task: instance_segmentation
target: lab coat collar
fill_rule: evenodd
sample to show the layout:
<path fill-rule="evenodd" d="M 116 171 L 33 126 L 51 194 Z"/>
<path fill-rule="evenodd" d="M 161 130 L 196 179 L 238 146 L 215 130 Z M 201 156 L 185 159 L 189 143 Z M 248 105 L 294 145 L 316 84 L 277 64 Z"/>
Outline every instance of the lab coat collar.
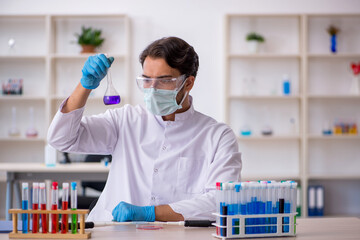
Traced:
<path fill-rule="evenodd" d="M 180 113 L 175 114 L 175 120 L 174 122 L 184 121 L 184 120 L 188 119 L 193 115 L 195 111 L 192 102 L 193 104 L 192 96 L 189 95 L 190 107 L 187 111 Z M 155 117 L 157 118 L 158 122 L 159 122 L 163 125 L 170 121 L 164 121 L 161 116 L 156 115 Z"/>

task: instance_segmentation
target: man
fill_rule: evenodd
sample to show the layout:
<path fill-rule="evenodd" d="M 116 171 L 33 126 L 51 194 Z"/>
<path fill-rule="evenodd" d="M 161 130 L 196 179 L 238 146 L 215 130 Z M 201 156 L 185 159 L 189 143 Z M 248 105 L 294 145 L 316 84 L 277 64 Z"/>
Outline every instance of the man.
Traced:
<path fill-rule="evenodd" d="M 83 68 L 81 81 L 69 98 L 63 102 L 49 129 L 48 136 L 49 143 L 60 151 L 112 155 L 112 162 L 106 185 L 96 205 L 89 215 L 89 221 L 163 221 L 179 221 L 190 219 L 213 219 L 212 213 L 216 211 L 215 196 L 215 186 L 217 181 L 240 181 L 241 157 L 235 135 L 227 125 L 218 123 L 213 119 L 194 110 L 192 98 L 189 94 L 194 84 L 199 64 L 198 56 L 192 47 L 180 38 L 168 37 L 153 42 L 139 55 L 144 74 L 136 79 L 138 86 L 143 92 L 146 107 L 125 105 L 124 107 L 110 110 L 97 116 L 83 117 L 84 106 L 91 91 L 97 87 L 111 65 L 114 59 L 101 54 L 89 57 Z"/>

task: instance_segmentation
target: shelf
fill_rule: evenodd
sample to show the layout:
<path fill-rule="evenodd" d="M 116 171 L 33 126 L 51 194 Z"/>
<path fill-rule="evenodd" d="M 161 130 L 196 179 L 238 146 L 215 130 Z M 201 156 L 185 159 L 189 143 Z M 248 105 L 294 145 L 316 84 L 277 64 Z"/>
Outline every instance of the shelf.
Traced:
<path fill-rule="evenodd" d="M 282 136 L 278 135 L 270 136 L 260 136 L 256 135 L 258 136 L 249 136 L 247 137 L 243 136 L 239 136 L 238 139 L 240 141 L 275 141 L 280 140 L 278 141 L 289 140 L 300 140 L 300 136 Z"/>
<path fill-rule="evenodd" d="M 44 59 L 45 61 L 46 56 L 44 55 L 0 55 L 0 60 L 7 60 L 11 59 L 20 60 L 36 60 L 41 59 L 39 60 Z"/>
<path fill-rule="evenodd" d="M 0 96 L 0 101 L 31 101 L 45 101 L 46 99 L 46 97 L 37 96 L 33 96 L 15 95 L 4 95 Z"/>
<path fill-rule="evenodd" d="M 330 59 L 343 58 L 360 58 L 360 53 L 338 53 L 334 54 L 328 53 L 309 53 L 306 55 L 310 58 L 326 58 Z"/>
<path fill-rule="evenodd" d="M 0 137 L 0 142 L 44 142 L 46 141 L 45 138 L 41 137 L 33 138 L 29 138 L 20 136 L 18 137 Z"/>
<path fill-rule="evenodd" d="M 263 59 L 261 58 L 266 59 L 270 58 L 271 59 L 278 58 L 282 59 L 291 58 L 300 58 L 300 54 L 279 54 L 273 53 L 275 54 L 269 53 L 262 53 L 252 54 L 248 54 L 244 53 L 246 54 L 229 54 L 228 57 L 231 58 L 253 58 L 258 59 L 256 58 Z"/>
<path fill-rule="evenodd" d="M 360 99 L 360 95 L 309 95 L 308 98 L 311 99 L 318 99 L 322 100 L 321 99 L 327 100 L 336 99 L 334 100 L 339 99 Z"/>
<path fill-rule="evenodd" d="M 308 138 L 310 140 L 360 140 L 360 136 L 358 135 L 331 135 L 327 136 L 323 135 L 309 135 Z"/>
<path fill-rule="evenodd" d="M 283 95 L 267 95 L 269 96 L 263 95 L 252 95 L 246 96 L 248 95 L 244 95 L 242 96 L 229 96 L 228 98 L 231 100 L 300 100 L 301 98 L 300 96 L 296 95 L 291 95 L 287 96 Z"/>
<path fill-rule="evenodd" d="M 274 180 L 278 181 L 283 180 L 300 180 L 300 176 L 296 175 L 290 176 L 292 175 L 243 175 L 242 173 L 241 177 L 241 181 L 248 181 L 269 180 Z"/>
<path fill-rule="evenodd" d="M 360 174 L 358 175 L 338 175 L 334 174 L 320 175 L 312 174 L 308 176 L 309 180 L 360 180 Z"/>

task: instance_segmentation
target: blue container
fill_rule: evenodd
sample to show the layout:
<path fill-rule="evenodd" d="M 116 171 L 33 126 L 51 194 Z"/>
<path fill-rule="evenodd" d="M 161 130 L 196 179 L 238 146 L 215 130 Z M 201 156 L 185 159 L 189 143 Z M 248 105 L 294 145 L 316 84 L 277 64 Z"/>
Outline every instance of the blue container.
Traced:
<path fill-rule="evenodd" d="M 333 35 L 331 35 L 331 51 L 332 53 L 336 53 L 337 51 L 337 35 L 335 34 Z"/>

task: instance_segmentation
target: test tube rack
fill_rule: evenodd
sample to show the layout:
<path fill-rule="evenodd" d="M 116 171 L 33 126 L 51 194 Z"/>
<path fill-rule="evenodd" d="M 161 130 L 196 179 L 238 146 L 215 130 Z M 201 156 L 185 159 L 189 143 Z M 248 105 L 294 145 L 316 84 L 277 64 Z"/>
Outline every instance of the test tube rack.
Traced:
<path fill-rule="evenodd" d="M 222 239 L 222 240 L 238 238 L 250 238 L 271 237 L 292 236 L 296 236 L 296 212 L 294 213 L 270 214 L 242 215 L 221 215 L 217 213 L 213 213 L 217 218 L 217 222 L 212 224 L 216 227 L 216 233 L 212 234 L 214 237 Z M 259 222 L 264 219 L 276 219 L 276 223 L 252 224 L 245 223 L 248 221 L 254 220 Z M 256 233 L 255 229 L 265 230 L 266 233 Z M 289 222 L 288 224 L 283 223 L 284 218 L 288 218 Z M 221 231 L 225 232 L 225 236 L 220 235 Z M 286 228 L 286 232 L 283 231 L 284 227 Z"/>
<path fill-rule="evenodd" d="M 91 232 L 85 232 L 85 215 L 90 211 L 82 209 L 74 210 L 30 210 L 14 209 L 10 209 L 9 212 L 12 216 L 13 230 L 9 235 L 9 239 L 87 239 L 91 238 Z M 69 214 L 67 215 L 77 214 L 80 218 L 80 224 L 79 231 L 75 234 L 70 232 L 66 233 L 57 232 L 59 233 L 33 233 L 29 231 L 28 233 L 23 233 L 17 230 L 18 228 L 18 214 L 28 214 L 28 219 L 30 219 L 30 214 L 47 214 L 47 218 L 49 221 L 49 214 L 54 214 L 58 215 L 63 214 Z M 29 227 L 30 222 L 29 220 L 28 225 Z"/>

